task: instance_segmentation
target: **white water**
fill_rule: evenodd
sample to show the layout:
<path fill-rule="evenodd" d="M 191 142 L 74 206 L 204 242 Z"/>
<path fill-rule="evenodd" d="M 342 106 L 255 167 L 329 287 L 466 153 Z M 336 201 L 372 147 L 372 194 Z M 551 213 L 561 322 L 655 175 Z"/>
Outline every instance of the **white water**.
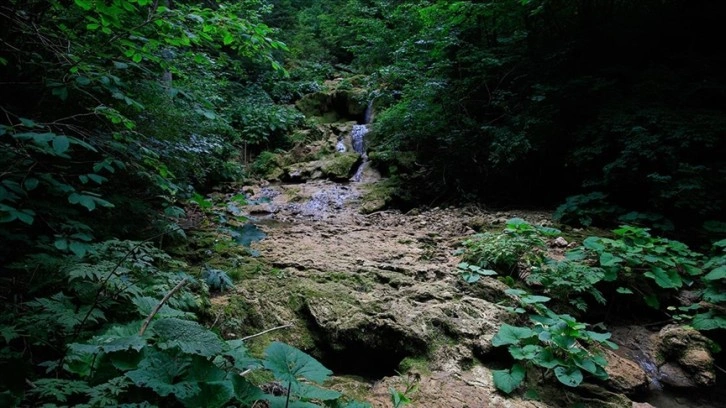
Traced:
<path fill-rule="evenodd" d="M 361 155 L 362 161 L 351 180 L 355 182 L 361 182 L 363 172 L 368 162 L 368 158 L 365 147 L 365 135 L 369 132 L 368 124 L 372 118 L 372 100 L 368 105 L 364 117 L 364 124 L 354 125 L 351 132 L 351 141 L 353 150 Z"/>

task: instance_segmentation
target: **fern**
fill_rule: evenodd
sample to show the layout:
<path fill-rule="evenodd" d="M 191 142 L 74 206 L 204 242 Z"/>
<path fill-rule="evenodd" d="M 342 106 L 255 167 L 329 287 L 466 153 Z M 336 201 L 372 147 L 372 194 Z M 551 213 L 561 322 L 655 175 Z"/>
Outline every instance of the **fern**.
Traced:
<path fill-rule="evenodd" d="M 90 389 L 89 385 L 83 381 L 47 378 L 45 379 L 40 379 L 34 382 L 34 386 L 31 390 L 31 394 L 36 396 L 42 400 L 67 403 L 69 397 L 75 394 L 86 394 Z"/>
<path fill-rule="evenodd" d="M 214 269 L 205 268 L 202 274 L 202 278 L 208 286 L 212 291 L 223 291 L 228 290 L 234 287 L 234 283 L 224 270 Z"/>
<path fill-rule="evenodd" d="M 195 281 L 191 276 L 180 272 L 167 272 L 167 268 L 180 266 L 166 254 L 145 243 L 113 240 L 93 245 L 85 261 L 63 265 L 56 281 L 67 286 L 67 290 L 40 297 L 25 303 L 26 314 L 13 326 L 9 326 L 0 333 L 6 343 L 13 343 L 21 334 L 37 341 L 36 348 L 52 358 L 36 365 L 47 373 L 34 381 L 36 388 L 25 396 L 25 405 L 73 404 L 78 407 L 163 405 L 174 404 L 189 407 L 223 407 L 232 404 L 252 405 L 256 400 L 267 400 L 273 407 L 288 403 L 268 394 L 238 374 L 251 370 L 270 370 L 275 378 L 288 383 L 292 397 L 289 407 L 316 406 L 314 402 L 339 401 L 342 394 L 310 383 L 322 383 L 331 373 L 310 356 L 292 347 L 276 343 L 268 348 L 267 358 L 262 360 L 251 357 L 241 340 L 224 341 L 215 333 L 193 320 L 200 309 L 199 299 L 209 295 L 205 292 L 195 293 L 181 286 L 169 299 L 165 295 L 182 280 Z M 216 277 L 230 286 L 232 281 L 220 270 Z M 143 332 L 141 319 L 150 315 L 154 318 Z M 148 400 L 140 405 L 130 404 L 138 394 Z M 197 284 L 189 287 L 204 291 L 206 286 Z M 166 302 L 156 310 L 162 296 Z M 58 344 L 53 348 L 45 347 L 49 343 Z"/>

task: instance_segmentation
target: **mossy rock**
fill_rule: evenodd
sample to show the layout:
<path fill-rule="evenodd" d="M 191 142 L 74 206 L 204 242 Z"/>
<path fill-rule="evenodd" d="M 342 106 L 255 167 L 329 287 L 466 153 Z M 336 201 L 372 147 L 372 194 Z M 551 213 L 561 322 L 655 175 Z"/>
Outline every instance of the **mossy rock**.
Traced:
<path fill-rule="evenodd" d="M 253 171 L 261 177 L 268 180 L 278 180 L 283 176 L 284 172 L 282 168 L 285 162 L 283 155 L 265 151 L 258 156 L 252 166 Z"/>
<path fill-rule="evenodd" d="M 330 156 L 326 159 L 322 160 L 321 168 L 327 178 L 334 180 L 347 180 L 355 173 L 356 165 L 360 160 L 360 155 L 357 153 L 347 152 L 345 153 L 341 153 Z"/>
<path fill-rule="evenodd" d="M 307 117 L 313 117 L 322 118 L 324 123 L 330 123 L 346 119 L 348 120 L 363 121 L 367 105 L 365 101 L 367 93 L 364 89 L 354 89 L 312 93 L 305 96 L 296 102 L 295 106 Z"/>
<path fill-rule="evenodd" d="M 367 214 L 384 209 L 389 205 L 394 198 L 398 189 L 399 183 L 398 179 L 394 178 L 389 178 L 376 183 L 370 184 L 366 186 L 366 190 L 361 199 L 361 212 Z"/>
<path fill-rule="evenodd" d="M 342 181 L 347 180 L 355 173 L 356 165 L 360 160 L 360 154 L 347 152 L 346 153 L 338 153 L 327 156 L 319 160 L 294 164 L 285 168 L 285 174 L 284 178 L 289 181 L 295 181 L 302 182 L 313 179 L 319 179 L 324 178 L 336 181 Z"/>
<path fill-rule="evenodd" d="M 378 169 L 384 176 L 391 175 L 391 176 L 409 172 L 416 167 L 416 156 L 414 152 L 396 151 L 371 151 L 368 155 L 372 165 Z"/>

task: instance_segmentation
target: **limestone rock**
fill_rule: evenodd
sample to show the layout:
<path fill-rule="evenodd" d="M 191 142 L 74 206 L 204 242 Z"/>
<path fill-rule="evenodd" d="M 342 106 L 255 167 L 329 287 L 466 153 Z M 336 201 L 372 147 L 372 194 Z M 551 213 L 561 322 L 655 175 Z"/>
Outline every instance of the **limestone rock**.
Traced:
<path fill-rule="evenodd" d="M 699 386 L 704 387 L 715 385 L 716 377 L 713 358 L 709 350 L 710 340 L 694 329 L 683 326 L 670 325 L 665 327 L 659 332 L 657 342 L 657 349 L 666 364 L 661 367 L 660 371 L 663 376 L 662 380 L 670 385 L 681 387 Z"/>
<path fill-rule="evenodd" d="M 608 382 L 608 386 L 616 391 L 631 396 L 641 394 L 647 391 L 649 382 L 647 374 L 639 365 L 632 361 L 622 357 L 612 352 L 607 351 L 605 356 L 608 363 L 606 370 L 609 376 Z"/>
<path fill-rule="evenodd" d="M 515 397 L 507 397 L 496 391 L 492 383 L 490 371 L 483 367 L 477 366 L 468 371 L 460 372 L 436 371 L 430 374 L 415 379 L 418 387 L 416 391 L 411 394 L 412 402 L 408 407 L 415 408 L 481 408 L 485 407 L 496 408 L 544 408 L 550 406 L 542 402 L 522 399 Z M 413 381 L 409 378 L 393 377 L 388 377 L 375 384 L 371 392 L 370 401 L 374 408 L 390 408 L 390 388 L 402 391 L 406 388 L 406 381 Z"/>
<path fill-rule="evenodd" d="M 553 245 L 556 247 L 558 247 L 562 248 L 567 247 L 569 243 L 562 237 L 558 237 L 553 241 Z"/>
<path fill-rule="evenodd" d="M 312 161 L 293 164 L 285 168 L 283 177 L 285 180 L 301 182 L 309 180 L 324 178 L 338 181 L 347 180 L 352 176 L 356 169 L 356 165 L 360 160 L 360 155 L 356 153 L 338 153 L 319 160 Z"/>

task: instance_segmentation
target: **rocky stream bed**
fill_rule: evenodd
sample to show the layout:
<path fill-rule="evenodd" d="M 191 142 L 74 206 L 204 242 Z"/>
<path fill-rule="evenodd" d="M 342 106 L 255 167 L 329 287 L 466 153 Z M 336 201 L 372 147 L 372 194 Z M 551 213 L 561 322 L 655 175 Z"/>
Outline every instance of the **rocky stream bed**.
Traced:
<path fill-rule="evenodd" d="M 501 230 L 508 219 L 519 217 L 535 225 L 550 225 L 551 213 L 531 211 L 488 211 L 479 207 L 415 209 L 407 212 L 383 209 L 389 196 L 387 183 L 368 163 L 363 139 L 373 106 L 359 97 L 366 92 L 340 91 L 331 82 L 329 91 L 307 96 L 297 106 L 305 115 L 318 117 L 321 123 L 301 134 L 308 141 L 267 161 L 266 182 L 242 188 L 250 204 L 241 209 L 267 237 L 251 246 L 252 258 L 235 246 L 220 245 L 225 238 L 219 237 L 211 264 L 236 272 L 238 284 L 233 292 L 212 299 L 215 323 L 228 338 L 250 336 L 276 328 L 247 342 L 253 352 L 278 339 L 311 353 L 336 374 L 329 386 L 378 407 L 391 407 L 390 389 L 402 392 L 414 384 L 411 407 L 437 408 L 538 407 L 676 407 L 709 408 L 723 406 L 726 395 L 715 386 L 717 372 L 706 339 L 695 331 L 673 326 L 639 326 L 632 323 L 608 328 L 621 349 L 607 354 L 609 381 L 597 384 L 586 383 L 572 390 L 540 379 L 538 374 L 530 375 L 524 391 L 507 397 L 495 390 L 490 370 L 512 366 L 506 347 L 494 348 L 490 342 L 502 323 L 513 323 L 516 317 L 500 305 L 509 286 L 494 278 L 485 278 L 472 285 L 464 282 L 457 271 L 456 249 L 465 238 L 480 231 Z M 561 257 L 569 244 L 562 237 L 550 240 L 550 257 Z"/>
<path fill-rule="evenodd" d="M 478 208 L 438 208 L 402 213 L 393 209 L 365 214 L 360 213 L 367 184 L 317 180 L 304 183 L 245 187 L 245 192 L 254 203 L 246 208 L 254 223 L 267 237 L 251 246 L 260 255 L 251 262 L 238 258 L 244 277 L 233 292 L 213 299 L 214 308 L 222 316 L 222 330 L 230 337 L 247 335 L 274 327 L 287 326 L 250 341 L 252 349 L 273 340 L 284 340 L 314 355 L 337 374 L 330 386 L 378 407 L 391 407 L 389 388 L 403 391 L 408 384 L 415 383 L 418 389 L 412 394 L 414 407 L 547 407 L 570 406 L 580 401 L 585 406 L 649 406 L 648 400 L 660 407 L 716 407 L 710 395 L 682 397 L 651 392 L 664 384 L 687 390 L 714 384 L 715 378 L 711 356 L 703 339 L 696 332 L 675 328 L 653 331 L 635 326 L 611 328 L 622 349 L 608 355 L 610 380 L 605 384 L 583 385 L 575 391 L 533 383 L 540 398 L 506 397 L 494 390 L 489 369 L 504 368 L 509 360 L 505 348 L 492 348 L 491 340 L 501 324 L 514 319 L 500 304 L 507 286 L 495 279 L 484 279 L 473 285 L 463 282 L 455 269 L 459 259 L 453 253 L 462 239 L 480 230 L 501 228 L 508 218 L 521 217 L 534 224 L 549 224 L 550 214 L 527 211 L 488 212 Z M 552 240 L 552 253 L 562 252 L 561 241 Z M 656 355 L 668 355 L 657 363 Z M 230 253 L 223 262 L 230 263 Z"/>

